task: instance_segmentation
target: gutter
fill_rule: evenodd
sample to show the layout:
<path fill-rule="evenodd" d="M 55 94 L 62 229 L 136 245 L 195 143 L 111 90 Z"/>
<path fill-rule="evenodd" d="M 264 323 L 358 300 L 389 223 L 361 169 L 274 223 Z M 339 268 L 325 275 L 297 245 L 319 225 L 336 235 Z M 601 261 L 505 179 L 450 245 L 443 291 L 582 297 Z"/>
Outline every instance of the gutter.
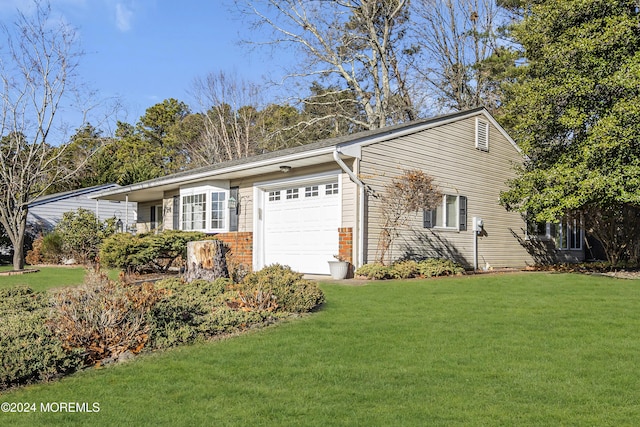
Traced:
<path fill-rule="evenodd" d="M 90 197 L 95 199 L 120 194 L 125 194 L 141 190 L 149 189 L 166 185 L 195 182 L 205 179 L 213 179 L 217 176 L 229 173 L 240 172 L 258 167 L 268 166 L 280 163 L 284 163 L 309 157 L 331 153 L 335 148 L 331 146 L 298 153 L 289 154 L 284 156 L 274 157 L 257 161 L 243 163 L 218 169 L 209 169 L 204 171 L 191 174 L 180 173 L 179 176 L 170 176 L 165 178 L 146 181 L 121 187 L 117 189 L 105 191 Z"/>
<path fill-rule="evenodd" d="M 364 234 L 363 230 L 365 206 L 365 184 L 356 176 L 354 172 L 350 170 L 340 157 L 340 148 L 336 146 L 333 152 L 333 159 L 350 178 L 354 183 L 358 185 L 359 189 L 358 223 L 357 224 L 356 230 L 358 237 L 358 241 L 357 262 L 355 266 L 356 269 L 364 264 Z"/>

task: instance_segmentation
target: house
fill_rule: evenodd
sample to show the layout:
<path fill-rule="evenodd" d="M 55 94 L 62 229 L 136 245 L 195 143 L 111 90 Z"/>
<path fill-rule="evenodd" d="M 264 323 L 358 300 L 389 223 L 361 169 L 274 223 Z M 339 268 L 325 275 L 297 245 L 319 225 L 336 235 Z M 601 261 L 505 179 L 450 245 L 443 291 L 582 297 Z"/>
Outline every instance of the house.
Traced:
<path fill-rule="evenodd" d="M 100 200 L 92 199 L 91 196 L 106 191 L 117 190 L 120 186 L 112 183 L 48 195 L 39 197 L 28 205 L 28 224 L 36 230 L 52 230 L 60 221 L 64 213 L 75 211 L 80 208 L 92 211 L 102 221 L 114 217 L 125 225 L 135 225 L 137 204 L 133 202 L 126 203 L 118 200 Z"/>
<path fill-rule="evenodd" d="M 381 226 L 380 197 L 385 185 L 405 170 L 419 169 L 432 176 L 443 194 L 441 207 L 429 212 L 416 212 L 394 243 L 391 253 L 394 259 L 409 257 L 448 257 L 470 267 L 520 267 L 534 263 L 539 241 L 528 235 L 526 223 L 519 213 L 509 212 L 499 205 L 499 193 L 507 187 L 506 181 L 514 175 L 513 165 L 523 161 L 523 156 L 515 143 L 485 109 L 479 108 L 327 140 L 209 166 L 102 192 L 92 197 L 102 200 L 138 202 L 138 230 L 165 229 L 198 230 L 213 234 L 230 245 L 236 257 L 255 270 L 274 263 L 285 264 L 302 273 L 329 274 L 328 261 L 339 255 L 348 260 L 356 267 L 376 260 Z M 540 240 L 556 256 L 567 260 L 581 258 L 581 251 L 573 248 L 555 248 L 546 240 Z M 473 222 L 481 218 L 483 226 L 479 229 Z M 529 241 L 536 243 L 532 252 Z"/>

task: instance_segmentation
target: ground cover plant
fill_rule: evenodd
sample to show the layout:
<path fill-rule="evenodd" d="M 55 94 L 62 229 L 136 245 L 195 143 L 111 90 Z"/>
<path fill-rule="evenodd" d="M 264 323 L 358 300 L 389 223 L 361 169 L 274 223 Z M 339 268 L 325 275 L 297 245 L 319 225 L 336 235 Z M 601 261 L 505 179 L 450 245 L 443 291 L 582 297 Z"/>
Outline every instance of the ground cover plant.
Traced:
<path fill-rule="evenodd" d="M 355 272 L 356 277 L 379 280 L 388 279 L 403 279 L 420 277 L 424 278 L 465 274 L 464 268 L 458 264 L 448 259 L 431 258 L 419 261 L 407 260 L 397 261 L 390 265 L 385 265 L 378 262 L 364 265 L 358 268 Z"/>
<path fill-rule="evenodd" d="M 323 285 L 327 301 L 320 311 L 310 316 L 228 340 L 179 347 L 109 368 L 88 370 L 56 382 L 2 394 L 1 402 L 76 402 L 99 403 L 99 413 L 1 413 L 2 422 L 11 425 L 328 425 L 519 425 L 636 425 L 640 423 L 640 377 L 636 374 L 640 344 L 640 288 L 637 281 L 574 274 L 512 273 L 424 280 L 369 282 L 364 286 Z"/>
<path fill-rule="evenodd" d="M 288 267 L 273 265 L 263 270 L 249 274 L 243 283 L 234 285 L 229 279 L 219 279 L 211 282 L 202 280 L 187 282 L 179 278 L 136 284 L 115 282 L 100 271 L 88 271 L 83 285 L 36 292 L 26 286 L 0 289 L 0 390 L 62 376 L 83 367 L 98 366 L 128 359 L 146 350 L 161 349 L 237 332 L 248 328 L 271 323 L 278 319 L 312 310 L 324 301 L 323 293 L 314 282 L 303 280 L 301 274 L 292 272 Z"/>

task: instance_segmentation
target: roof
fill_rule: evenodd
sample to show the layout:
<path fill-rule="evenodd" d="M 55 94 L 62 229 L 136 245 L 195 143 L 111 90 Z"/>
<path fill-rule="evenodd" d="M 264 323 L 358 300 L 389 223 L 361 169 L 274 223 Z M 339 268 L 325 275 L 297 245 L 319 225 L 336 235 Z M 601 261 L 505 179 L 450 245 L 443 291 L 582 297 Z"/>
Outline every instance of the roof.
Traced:
<path fill-rule="evenodd" d="M 29 205 L 30 208 L 33 207 L 66 199 L 105 191 L 120 188 L 119 184 L 111 183 L 78 189 L 41 196 L 33 200 Z"/>
<path fill-rule="evenodd" d="M 432 127 L 438 126 L 480 114 L 484 115 L 490 121 L 501 131 L 519 153 L 520 149 L 483 106 L 475 109 L 445 114 L 434 117 L 333 138 L 322 140 L 308 144 L 201 167 L 103 192 L 91 197 L 118 200 L 124 200 L 125 195 L 141 194 L 142 190 L 146 192 L 144 200 L 140 198 L 131 200 L 138 201 L 146 201 L 161 199 L 163 191 L 173 189 L 180 185 L 210 179 L 231 179 L 271 172 L 275 170 L 273 166 L 278 164 L 291 166 L 292 162 L 297 167 L 301 167 L 320 163 L 320 161 L 333 161 L 333 151 L 339 151 L 342 157 L 351 157 L 342 150 L 352 146 L 365 145 L 417 132 Z"/>

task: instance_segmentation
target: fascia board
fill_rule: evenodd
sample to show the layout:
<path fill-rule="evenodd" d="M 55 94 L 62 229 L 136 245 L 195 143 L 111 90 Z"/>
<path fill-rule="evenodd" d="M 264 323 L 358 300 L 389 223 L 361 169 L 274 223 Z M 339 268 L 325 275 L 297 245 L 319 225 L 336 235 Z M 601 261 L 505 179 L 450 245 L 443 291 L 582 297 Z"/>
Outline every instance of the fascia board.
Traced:
<path fill-rule="evenodd" d="M 219 169 L 205 171 L 190 175 L 182 175 L 178 177 L 170 177 L 166 179 L 158 180 L 151 182 L 144 182 L 121 187 L 118 190 L 102 192 L 90 198 L 98 198 L 148 189 L 168 185 L 199 181 L 205 179 L 214 178 L 219 175 L 247 170 L 275 164 L 288 162 L 314 156 L 333 153 L 335 146 L 330 146 L 319 149 L 286 155 L 284 156 L 266 159 Z"/>

